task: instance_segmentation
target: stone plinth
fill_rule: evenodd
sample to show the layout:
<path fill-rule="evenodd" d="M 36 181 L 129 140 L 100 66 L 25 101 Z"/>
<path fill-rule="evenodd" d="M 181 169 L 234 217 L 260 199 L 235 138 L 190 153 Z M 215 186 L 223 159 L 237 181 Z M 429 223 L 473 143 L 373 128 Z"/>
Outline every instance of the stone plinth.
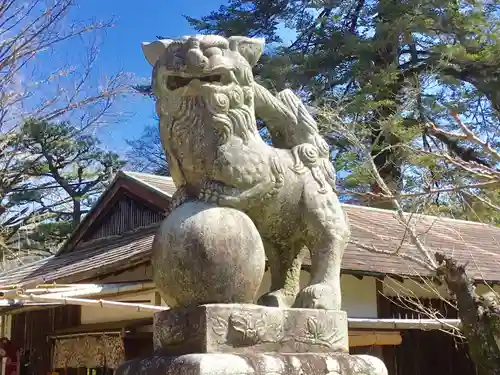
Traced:
<path fill-rule="evenodd" d="M 270 375 L 387 375 L 387 371 L 383 362 L 376 357 L 361 355 L 350 355 L 342 353 L 303 353 L 299 354 L 271 353 L 237 354 L 215 353 L 205 353 L 203 354 L 190 354 L 174 357 L 154 355 L 145 359 L 126 362 L 116 369 L 115 375 Z"/>
<path fill-rule="evenodd" d="M 348 338 L 347 317 L 345 312 L 313 309 L 286 309 L 246 304 L 211 304 L 189 309 L 173 309 L 156 313 L 154 319 L 154 331 L 153 336 L 155 350 L 162 349 L 170 355 L 181 355 L 191 353 L 255 353 L 259 352 L 302 353 L 312 352 L 319 353 L 348 352 Z"/>

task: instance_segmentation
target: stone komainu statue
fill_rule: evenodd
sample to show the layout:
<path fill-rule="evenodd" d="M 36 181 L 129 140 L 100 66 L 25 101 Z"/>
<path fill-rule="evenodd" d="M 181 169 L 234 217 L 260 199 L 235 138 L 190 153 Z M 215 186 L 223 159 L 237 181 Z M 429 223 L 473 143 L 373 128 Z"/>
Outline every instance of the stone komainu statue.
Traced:
<path fill-rule="evenodd" d="M 291 90 L 284 90 L 275 96 L 255 82 L 251 71 L 263 52 L 264 40 L 254 38 L 205 35 L 172 40 L 161 40 L 143 45 L 145 56 L 154 68 L 152 80 L 160 123 L 160 134 L 173 179 L 178 189 L 174 197 L 174 206 L 188 200 L 199 199 L 242 210 L 253 220 L 262 238 L 272 275 L 271 292 L 263 296 L 259 302 L 268 306 L 316 308 L 339 310 L 341 301 L 340 278 L 341 259 L 350 234 L 348 223 L 335 192 L 335 172 L 329 160 L 329 147 L 318 131 L 317 125 L 299 98 Z M 311 280 L 308 286 L 299 291 L 299 278 L 304 246 L 311 251 Z M 256 115 L 264 121 L 272 138 L 273 146 L 266 144 L 257 129 Z"/>

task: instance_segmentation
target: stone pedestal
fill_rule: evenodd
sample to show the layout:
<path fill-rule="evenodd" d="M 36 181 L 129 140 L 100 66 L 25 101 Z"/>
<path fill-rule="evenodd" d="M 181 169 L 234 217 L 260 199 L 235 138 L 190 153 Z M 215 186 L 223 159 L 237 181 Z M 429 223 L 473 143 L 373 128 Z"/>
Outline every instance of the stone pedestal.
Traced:
<path fill-rule="evenodd" d="M 155 349 L 165 349 L 169 354 L 178 355 L 193 353 L 239 353 L 273 352 L 286 353 L 327 352 L 348 352 L 348 336 L 347 317 L 345 312 L 309 309 L 285 309 L 248 304 L 214 304 L 201 306 L 191 309 L 173 309 L 155 314 L 153 336 Z"/>
<path fill-rule="evenodd" d="M 274 353 L 234 354 L 218 353 L 203 353 L 199 354 L 188 354 L 180 356 L 163 356 L 157 354 L 144 359 L 126 362 L 117 369 L 115 374 L 122 375 L 387 375 L 387 371 L 383 362 L 375 357 L 364 355 L 352 355 L 340 353 L 290 353 L 286 354 Z"/>
<path fill-rule="evenodd" d="M 355 356 L 348 354 L 348 334 L 346 313 L 342 311 L 335 311 L 308 309 L 284 309 L 246 304 L 215 304 L 201 306 L 191 309 L 174 309 L 155 313 L 153 336 L 155 352 L 152 356 L 123 363 L 116 371 L 115 375 L 314 375 L 387 375 L 387 371 L 382 361 L 375 357 L 361 355 Z"/>

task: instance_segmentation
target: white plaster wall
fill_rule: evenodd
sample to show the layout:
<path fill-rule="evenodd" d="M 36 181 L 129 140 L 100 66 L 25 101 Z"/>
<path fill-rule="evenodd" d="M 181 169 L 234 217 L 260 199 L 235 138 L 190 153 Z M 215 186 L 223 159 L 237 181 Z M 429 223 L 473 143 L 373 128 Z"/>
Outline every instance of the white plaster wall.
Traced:
<path fill-rule="evenodd" d="M 377 318 L 377 301 L 376 278 L 367 276 L 360 279 L 350 275 L 341 275 L 342 299 L 342 309 L 346 311 L 349 317 L 358 318 Z M 154 312 L 138 312 L 133 309 L 90 306 L 82 306 L 82 314 L 81 318 L 82 324 L 98 323 L 112 321 L 129 320 L 147 318 L 152 316 Z M 436 298 L 438 292 L 443 296 L 447 295 L 444 287 L 422 284 L 412 280 L 398 281 L 389 278 L 385 278 L 383 285 L 384 294 L 390 296 L 403 295 L 427 298 Z M 136 301 L 147 300 L 154 305 L 155 297 L 154 291 L 108 299 L 131 302 Z M 270 290 L 270 273 L 266 272 L 261 286 L 258 293 L 258 297 Z M 302 271 L 300 281 L 301 287 L 306 286 L 311 278 L 308 272 Z M 480 295 L 491 290 L 490 286 L 478 285 L 477 291 Z M 500 286 L 495 286 L 493 289 L 500 294 Z M 167 306 L 162 300 L 161 305 Z"/>
<path fill-rule="evenodd" d="M 342 301 L 342 309 L 346 311 L 349 317 L 366 318 L 377 318 L 376 290 L 376 285 L 375 278 L 371 277 L 364 277 L 360 279 L 350 275 L 341 275 Z M 269 291 L 270 287 L 270 273 L 266 272 L 258 294 L 259 298 L 263 294 Z M 302 270 L 300 282 L 301 287 L 305 287 L 310 282 L 310 276 L 308 272 Z"/>
<path fill-rule="evenodd" d="M 400 281 L 386 277 L 383 281 L 383 293 L 388 296 L 404 296 L 426 298 L 436 298 L 440 295 L 443 296 L 447 296 L 446 288 L 443 286 L 438 286 L 434 284 L 424 282 L 424 279 L 415 280 L 407 279 Z"/>
<path fill-rule="evenodd" d="M 148 281 L 152 279 L 152 269 L 151 265 L 144 265 L 131 270 L 123 271 L 117 275 L 113 275 L 100 279 L 99 283 L 119 283 L 123 282 L 144 281 Z"/>
<path fill-rule="evenodd" d="M 349 317 L 356 318 L 377 318 L 377 302 L 376 279 L 372 277 L 364 277 L 361 279 L 351 275 L 341 275 L 342 301 L 342 309 L 346 311 Z"/>
<path fill-rule="evenodd" d="M 481 284 L 476 287 L 476 292 L 480 295 L 484 294 L 485 293 L 493 291 L 500 295 L 500 286 L 498 285 L 491 286 L 489 285 Z"/>

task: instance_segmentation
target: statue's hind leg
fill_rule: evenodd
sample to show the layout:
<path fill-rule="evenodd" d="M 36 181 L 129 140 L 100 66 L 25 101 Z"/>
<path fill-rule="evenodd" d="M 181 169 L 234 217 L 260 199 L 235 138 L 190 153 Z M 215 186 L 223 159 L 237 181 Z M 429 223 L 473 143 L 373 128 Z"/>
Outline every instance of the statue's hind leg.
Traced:
<path fill-rule="evenodd" d="M 271 283 L 270 292 L 265 294 L 258 299 L 258 304 L 267 306 L 278 307 L 292 307 L 300 287 L 299 283 L 302 263 L 303 254 L 300 250 L 300 247 L 291 247 L 275 245 L 264 241 L 264 244 L 271 274 Z"/>
<path fill-rule="evenodd" d="M 350 235 L 348 222 L 336 194 L 329 190 L 325 195 L 315 190 L 304 193 L 304 197 L 306 206 L 307 234 L 308 239 L 306 244 L 311 252 L 311 284 L 299 292 L 293 307 L 340 310 L 341 306 L 340 274 L 342 257 Z"/>

